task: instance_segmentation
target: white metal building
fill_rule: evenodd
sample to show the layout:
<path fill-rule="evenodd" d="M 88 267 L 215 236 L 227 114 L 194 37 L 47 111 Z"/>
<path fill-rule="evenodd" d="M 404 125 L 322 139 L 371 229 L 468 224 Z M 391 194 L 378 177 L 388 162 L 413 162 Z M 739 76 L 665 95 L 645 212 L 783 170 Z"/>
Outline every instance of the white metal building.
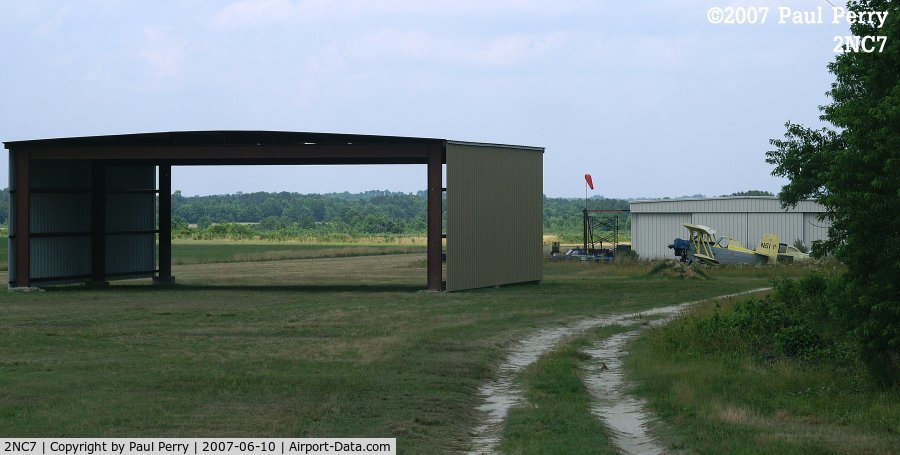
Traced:
<path fill-rule="evenodd" d="M 776 233 L 783 243 L 792 244 L 799 238 L 809 248 L 812 241 L 827 239 L 828 222 L 819 220 L 817 216 L 825 211 L 823 206 L 811 200 L 801 202 L 795 207 L 784 210 L 776 197 L 752 197 L 731 197 L 692 199 L 674 199 L 634 201 L 630 203 L 631 217 L 632 248 L 641 258 L 648 259 L 674 258 L 673 251 L 667 247 L 677 237 L 687 239 L 689 233 L 682 224 L 687 223 L 705 225 L 716 230 L 718 234 L 740 240 L 749 248 L 755 248 L 764 233 Z"/>

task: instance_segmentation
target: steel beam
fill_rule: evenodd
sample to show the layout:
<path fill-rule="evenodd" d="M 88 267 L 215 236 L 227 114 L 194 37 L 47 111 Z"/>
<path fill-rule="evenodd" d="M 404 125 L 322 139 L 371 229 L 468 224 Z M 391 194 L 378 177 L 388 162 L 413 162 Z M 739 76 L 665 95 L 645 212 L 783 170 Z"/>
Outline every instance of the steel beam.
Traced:
<path fill-rule="evenodd" d="M 441 258 L 442 248 L 442 170 L 444 147 L 434 146 L 429 150 L 427 165 L 427 290 L 442 290 L 442 262 Z"/>
<path fill-rule="evenodd" d="M 30 287 L 30 167 L 30 152 L 21 150 L 11 152 L 13 157 L 15 169 L 15 200 L 16 204 L 15 211 L 15 236 L 14 240 L 15 246 L 15 287 Z"/>
<path fill-rule="evenodd" d="M 206 145 L 199 146 L 181 145 L 139 146 L 65 146 L 36 144 L 32 146 L 32 159 L 76 159 L 133 160 L 160 160 L 169 161 L 173 164 L 187 163 L 194 164 L 307 164 L 369 164 L 394 163 L 423 164 L 427 162 L 428 152 L 435 145 L 403 144 L 358 144 L 336 145 L 329 144 L 291 145 Z"/>
<path fill-rule="evenodd" d="M 159 225 L 159 252 L 158 256 L 159 264 L 159 274 L 156 280 L 161 283 L 170 283 L 174 281 L 171 272 L 171 255 L 172 251 L 171 244 L 172 217 L 171 202 L 171 164 L 159 164 L 159 211 L 158 215 Z"/>

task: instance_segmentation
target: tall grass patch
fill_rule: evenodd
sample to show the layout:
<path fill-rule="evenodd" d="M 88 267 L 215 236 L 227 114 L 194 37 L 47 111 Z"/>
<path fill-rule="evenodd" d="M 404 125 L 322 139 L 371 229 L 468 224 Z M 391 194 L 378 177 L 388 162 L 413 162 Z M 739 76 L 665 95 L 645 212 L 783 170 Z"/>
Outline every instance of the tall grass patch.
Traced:
<path fill-rule="evenodd" d="M 764 298 L 734 299 L 697 306 L 667 326 L 652 330 L 632 344 L 626 366 L 639 384 L 635 392 L 645 397 L 670 430 L 669 438 L 674 447 L 686 446 L 703 453 L 893 453 L 900 443 L 900 391 L 884 389 L 873 383 L 857 354 L 857 346 L 836 321 L 824 298 L 835 284 L 828 277 L 814 274 L 795 281 L 784 279 L 776 280 L 774 292 Z"/>

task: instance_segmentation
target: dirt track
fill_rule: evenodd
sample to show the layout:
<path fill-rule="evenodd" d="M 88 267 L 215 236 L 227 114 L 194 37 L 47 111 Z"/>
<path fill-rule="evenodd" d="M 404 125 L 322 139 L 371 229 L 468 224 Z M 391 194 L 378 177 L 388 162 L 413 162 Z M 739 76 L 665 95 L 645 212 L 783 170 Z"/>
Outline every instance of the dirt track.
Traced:
<path fill-rule="evenodd" d="M 613 442 L 622 453 L 661 453 L 665 450 L 654 440 L 647 425 L 654 419 L 646 410 L 643 401 L 628 394 L 629 385 L 621 369 L 626 343 L 648 327 L 665 324 L 675 317 L 679 311 L 700 302 L 716 300 L 764 291 L 771 288 L 760 288 L 753 290 L 639 312 L 585 319 L 567 326 L 539 330 L 527 336 L 515 344 L 506 359 L 498 367 L 498 378 L 483 385 L 479 390 L 484 402 L 477 408 L 483 418 L 473 430 L 472 454 L 489 454 L 496 453 L 507 414 L 511 407 L 525 404 L 523 391 L 514 384 L 516 377 L 545 353 L 552 349 L 562 340 L 593 328 L 611 325 L 623 325 L 632 329 L 603 340 L 585 351 L 593 359 L 587 367 L 584 380 L 593 399 L 592 414 L 601 421 Z M 639 324 L 640 316 L 663 316 L 648 325 Z M 602 363 L 606 365 L 606 369 L 601 368 Z"/>

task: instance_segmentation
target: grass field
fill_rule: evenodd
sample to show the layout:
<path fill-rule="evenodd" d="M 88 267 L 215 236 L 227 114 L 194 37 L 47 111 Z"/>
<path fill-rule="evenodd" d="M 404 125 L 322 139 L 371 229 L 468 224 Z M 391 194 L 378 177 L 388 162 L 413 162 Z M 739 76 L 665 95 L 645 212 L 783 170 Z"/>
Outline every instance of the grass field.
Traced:
<path fill-rule="evenodd" d="M 173 265 L 190 264 L 275 261 L 293 259 L 305 259 L 393 254 L 424 253 L 426 246 L 417 244 L 395 245 L 380 243 L 343 244 L 286 242 L 214 241 L 181 241 L 175 240 L 172 247 Z"/>
<path fill-rule="evenodd" d="M 443 453 L 469 450 L 479 385 L 496 373 L 494 367 L 510 343 L 535 328 L 562 324 L 577 318 L 637 310 L 764 286 L 776 275 L 797 272 L 792 268 L 709 271 L 709 279 L 683 279 L 649 274 L 650 264 L 547 263 L 544 283 L 450 293 L 419 292 L 425 285 L 424 254 L 399 254 L 356 257 L 229 262 L 229 255 L 183 244 L 181 257 L 197 261 L 174 266 L 176 287 L 152 287 L 147 280 L 117 283 L 106 289 L 63 287 L 32 293 L 0 293 L 0 436 L 346 436 L 397 437 L 400 453 Z M 290 251 L 304 255 L 304 249 L 274 244 L 251 253 L 265 256 L 268 251 Z M 226 262 L 211 261 L 219 253 Z"/>
<path fill-rule="evenodd" d="M 809 363 L 793 359 L 781 359 L 765 362 L 726 348 L 723 354 L 702 353 L 703 348 L 680 342 L 698 329 L 694 322 L 732 311 L 736 300 L 725 301 L 717 310 L 715 304 L 704 304 L 665 327 L 654 330 L 631 345 L 627 365 L 638 385 L 636 393 L 645 397 L 665 423 L 663 435 L 671 448 L 688 448 L 697 453 L 875 453 L 891 454 L 900 451 L 900 390 L 879 390 L 872 385 L 861 365 Z"/>
<path fill-rule="evenodd" d="M 398 244 L 382 243 L 314 243 L 292 242 L 205 240 L 174 240 L 172 247 L 172 265 L 238 262 L 254 262 L 275 261 L 291 259 L 304 259 L 395 254 L 424 253 L 426 248 L 417 238 L 411 238 Z M 7 271 L 8 243 L 0 240 L 0 271 Z"/>

